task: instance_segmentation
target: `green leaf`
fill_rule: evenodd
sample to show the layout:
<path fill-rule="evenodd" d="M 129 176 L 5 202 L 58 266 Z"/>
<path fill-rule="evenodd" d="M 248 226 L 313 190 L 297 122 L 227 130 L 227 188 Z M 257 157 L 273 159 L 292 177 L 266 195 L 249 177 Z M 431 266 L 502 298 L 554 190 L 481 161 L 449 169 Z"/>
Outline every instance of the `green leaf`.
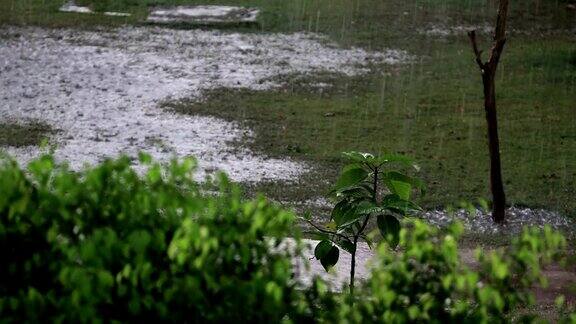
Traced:
<path fill-rule="evenodd" d="M 389 190 L 393 193 L 399 196 L 401 199 L 405 200 L 409 200 L 412 188 L 412 187 L 409 183 L 401 181 L 390 180 L 388 186 Z"/>
<path fill-rule="evenodd" d="M 384 181 L 387 187 L 391 193 L 398 195 L 401 199 L 405 200 L 409 200 L 412 188 L 410 181 L 407 176 L 395 171 L 393 171 L 384 173 Z"/>
<path fill-rule="evenodd" d="M 377 219 L 377 225 L 383 238 L 389 243 L 392 248 L 394 248 L 398 245 L 399 241 L 400 233 L 401 226 L 399 220 L 395 217 L 391 215 L 379 215 Z"/>
<path fill-rule="evenodd" d="M 332 222 L 329 222 L 324 225 L 327 230 L 331 231 L 335 231 L 337 227 L 336 223 L 334 221 L 330 221 Z"/>
<path fill-rule="evenodd" d="M 489 204 L 487 200 L 483 198 L 479 198 L 478 201 L 479 204 L 482 211 L 487 212 L 490 210 Z"/>
<path fill-rule="evenodd" d="M 336 246 L 332 246 L 330 250 L 328 252 L 320 261 L 325 270 L 328 271 L 338 262 L 339 256 L 339 250 Z"/>
<path fill-rule="evenodd" d="M 332 243 L 328 240 L 321 240 L 317 245 L 314 251 L 315 258 L 319 260 L 320 260 L 326 256 L 332 247 Z"/>
<path fill-rule="evenodd" d="M 365 186 L 359 185 L 361 186 L 355 186 L 339 191 L 337 195 L 340 198 L 357 198 L 355 199 L 362 198 L 368 198 L 372 197 L 372 190 L 367 190 Z"/>
<path fill-rule="evenodd" d="M 328 240 L 323 240 L 317 245 L 314 252 L 316 259 L 320 260 L 321 263 L 325 270 L 328 271 L 338 262 L 339 256 L 339 249 Z"/>
<path fill-rule="evenodd" d="M 331 220 L 333 220 L 336 224 L 340 224 L 342 220 L 345 216 L 348 212 L 349 213 L 352 208 L 347 199 L 344 199 L 336 204 L 333 209 L 331 213 Z"/>
<path fill-rule="evenodd" d="M 335 244 L 336 244 L 341 248 L 349 253 L 353 253 L 353 252 L 355 249 L 355 247 L 353 243 L 349 240 L 342 239 L 335 242 Z"/>
<path fill-rule="evenodd" d="M 139 158 L 140 163 L 144 164 L 145 165 L 149 165 L 152 163 L 152 159 L 151 155 L 141 152 L 140 152 L 138 156 Z"/>
<path fill-rule="evenodd" d="M 341 230 L 353 224 L 358 222 L 363 215 L 362 214 L 358 214 L 354 208 L 350 212 L 345 215 L 344 216 L 341 220 L 340 224 L 338 224 L 338 229 Z"/>
<path fill-rule="evenodd" d="M 426 194 L 425 193 L 425 186 L 424 182 L 419 179 L 414 178 L 401 173 L 396 171 L 392 171 L 384 173 L 384 179 L 390 191 L 399 195 L 403 199 L 408 200 L 412 188 L 419 189 L 422 195 Z M 410 188 L 408 191 L 408 186 Z M 408 197 L 405 196 L 408 195 Z"/>
<path fill-rule="evenodd" d="M 389 210 L 393 212 L 398 213 L 403 215 L 415 212 L 421 210 L 421 208 L 413 202 L 401 199 L 398 195 L 394 194 L 389 194 L 384 197 L 381 204 L 382 210 Z"/>
<path fill-rule="evenodd" d="M 362 215 L 369 215 L 373 213 L 381 211 L 381 208 L 377 206 L 377 205 L 370 201 L 363 201 L 358 204 L 358 205 L 356 209 L 356 213 Z"/>
<path fill-rule="evenodd" d="M 347 169 L 342 173 L 335 186 L 333 190 L 335 191 L 339 191 L 343 189 L 348 188 L 361 182 L 365 180 L 368 176 L 368 172 L 361 167 L 357 166 L 356 167 Z"/>

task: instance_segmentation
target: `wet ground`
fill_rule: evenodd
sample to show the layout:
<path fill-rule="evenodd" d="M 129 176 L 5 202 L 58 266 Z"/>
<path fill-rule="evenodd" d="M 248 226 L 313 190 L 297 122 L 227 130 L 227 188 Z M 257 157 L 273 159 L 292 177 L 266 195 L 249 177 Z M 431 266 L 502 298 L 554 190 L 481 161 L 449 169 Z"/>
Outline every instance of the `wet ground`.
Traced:
<path fill-rule="evenodd" d="M 350 254 L 340 249 L 340 258 L 336 266 L 328 273 L 322 268 L 319 261 L 314 258 L 314 248 L 318 242 L 314 240 L 305 240 L 305 247 L 302 261 L 296 263 L 297 265 L 296 269 L 300 281 L 304 284 L 309 284 L 312 278 L 316 276 L 320 277 L 326 281 L 332 289 L 338 290 L 343 289 L 347 289 L 350 278 L 350 263 L 351 259 Z M 548 286 L 535 286 L 533 291 L 536 298 L 537 305 L 554 305 L 555 299 L 560 295 L 565 296 L 567 304 L 575 307 L 576 303 L 576 295 L 574 283 L 576 283 L 576 269 L 569 267 L 554 264 L 544 268 L 543 272 L 548 281 Z M 356 274 L 355 276 L 357 285 L 369 278 L 370 270 L 370 265 L 374 260 L 376 252 L 370 249 L 367 245 L 362 243 L 358 247 L 356 258 Z M 476 249 L 461 249 L 458 254 L 463 265 L 473 270 L 478 270 L 479 264 L 475 256 Z M 308 260 L 309 268 L 304 267 Z"/>
<path fill-rule="evenodd" d="M 9 27 L 2 30 L 0 36 L 0 81 L 2 87 L 0 117 L 7 127 L 18 128 L 20 124 L 43 125 L 56 148 L 55 152 L 58 159 L 69 162 L 74 169 L 120 154 L 135 156 L 140 151 L 145 151 L 164 161 L 174 157 L 193 156 L 200 160 L 200 176 L 219 170 L 227 172 L 234 180 L 242 182 L 275 181 L 301 181 L 311 166 L 305 162 L 253 152 L 244 143 L 252 141 L 252 129 L 233 121 L 207 116 L 175 114 L 160 107 L 168 102 L 188 101 L 202 102 L 208 99 L 205 94 L 214 89 L 220 90 L 245 89 L 253 91 L 267 91 L 288 86 L 285 76 L 301 75 L 303 82 L 315 82 L 312 76 L 328 73 L 351 77 L 369 73 L 379 65 L 402 65 L 418 59 L 404 51 L 394 50 L 369 51 L 357 48 L 341 48 L 324 36 L 312 33 L 272 34 L 246 34 L 208 30 L 179 30 L 156 27 L 128 27 L 90 31 L 25 27 Z M 574 228 L 574 222 L 558 213 L 542 209 L 510 208 L 506 226 L 495 226 L 488 215 L 479 210 L 457 210 L 450 213 L 444 210 L 430 210 L 417 215 L 435 226 L 443 227 L 455 220 L 461 221 L 470 232 L 478 234 L 519 233 L 524 225 L 549 226 L 569 232 Z M 322 211 L 316 217 L 321 222 L 330 211 L 330 203 L 324 198 L 300 202 L 282 201 L 302 213 L 308 208 Z M 23 163 L 37 156 L 41 150 L 37 145 L 13 145 L 5 149 Z M 30 132 L 34 140 L 20 143 L 37 143 L 38 132 Z M 316 83 L 309 87 L 330 87 L 332 84 Z M 428 32 L 436 33 L 437 29 L 429 27 Z M 462 31 L 452 28 L 452 33 Z"/>
<path fill-rule="evenodd" d="M 0 45 L 11 62 L 25 63 L 31 58 L 24 48 L 52 42 L 50 51 L 60 46 L 57 56 L 95 77 L 83 83 L 65 75 L 63 88 L 68 78 L 84 89 L 37 95 L 30 88 L 35 88 L 34 72 L 67 65 L 37 58 L 34 69 L 5 67 L 0 73 L 0 81 L 16 82 L 5 88 L 21 97 L 0 96 L 3 104 L 9 102 L 11 107 L 2 109 L 2 124 L 18 130 L 39 129 L 30 125 L 47 125 L 49 136 L 63 158 L 93 162 L 121 152 L 133 153 L 142 147 L 161 159 L 192 154 L 200 157 L 203 170 L 221 169 L 233 173 L 234 178 L 243 182 L 266 180 L 266 185 L 249 187 L 279 201 L 302 202 L 323 195 L 334 181 L 341 166 L 341 151 L 350 150 L 400 152 L 411 156 L 423 166 L 420 176 L 429 186 L 428 194 L 419 204 L 433 210 L 464 201 L 489 200 L 487 158 L 479 72 L 474 63 L 466 31 L 477 28 L 484 48 L 488 48 L 490 27 L 494 23 L 495 3 L 479 1 L 434 1 L 369 0 L 357 1 L 313 0 L 293 1 L 237 0 L 233 5 L 261 9 L 255 25 L 202 26 L 202 31 L 118 27 L 128 25 L 142 26 L 151 12 L 175 4 L 169 0 L 108 1 L 76 0 L 77 5 L 90 7 L 96 14 L 59 13 L 64 0 L 29 1 L 0 0 Z M 563 2 L 526 1 L 512 7 L 509 26 L 510 36 L 498 78 L 503 174 L 510 204 L 574 215 L 576 130 L 572 122 L 575 84 L 574 15 Z M 354 48 L 369 54 L 399 49 L 412 55 L 408 62 L 384 67 L 367 63 L 359 55 L 344 64 L 322 51 L 296 47 L 287 40 L 286 51 L 300 50 L 294 55 L 307 63 L 327 57 L 330 65 L 293 68 L 295 61 L 275 59 L 287 55 L 276 49 L 263 56 L 273 63 L 252 60 L 259 52 L 240 47 L 244 59 L 236 59 L 232 37 L 220 36 L 222 45 L 206 38 L 221 34 L 247 39 L 252 47 L 260 38 L 273 48 L 283 49 L 280 35 L 314 36 L 317 45 L 346 57 Z M 247 64 L 246 74 L 256 73 L 256 80 L 266 85 L 264 92 L 242 82 L 234 89 L 233 82 L 246 77 L 226 73 L 231 64 Z M 140 106 L 125 112 L 121 126 L 109 127 L 118 114 L 115 107 L 92 119 L 101 108 L 93 106 Z M 172 96 L 187 102 L 174 114 L 159 111 Z M 151 30 L 151 34 L 180 35 L 175 44 L 126 30 Z M 203 61 L 214 66 L 198 68 L 197 56 L 201 50 L 217 58 Z M 22 147 L 16 150 L 22 162 L 39 150 Z M 101 62 L 94 68 L 83 62 L 90 58 L 99 59 L 95 49 L 101 50 Z M 189 6 L 206 6 L 206 1 L 182 0 L 178 4 Z M 130 17 L 111 17 L 100 14 L 109 11 L 132 13 Z M 42 112 L 31 113 L 35 104 L 56 105 Z M 339 72 L 350 67 L 362 75 L 353 78 Z M 18 70 L 32 86 L 19 83 L 13 72 Z M 76 94 L 84 95 L 91 88 L 93 100 L 78 100 Z M 108 75 L 130 91 L 106 83 Z M 27 26 L 43 26 L 37 38 Z M 118 89 L 129 98 L 117 96 L 106 89 Z M 56 61 L 46 48 L 37 51 Z M 86 106 L 79 117 L 74 115 L 78 106 Z M 85 142 L 94 153 L 81 152 Z M 103 122 L 103 131 L 89 124 Z M 189 48 L 179 54 L 177 43 Z M 74 59 L 72 51 L 87 51 Z M 22 143 L 39 143 L 39 137 Z M 187 29 L 199 26 L 166 26 Z M 62 103 L 71 106 L 57 112 Z M 38 88 L 44 93 L 52 84 Z M 212 44 L 212 51 L 200 43 Z M 49 83 L 39 74 L 40 83 Z M 115 70 L 129 74 L 117 76 Z M 78 40 L 69 39 L 76 32 Z M 312 81 L 312 88 L 302 84 Z M 182 128 L 181 121 L 191 121 Z M 105 56 L 113 62 L 104 63 Z"/>
<path fill-rule="evenodd" d="M 199 159 L 201 170 L 222 170 L 238 181 L 256 181 L 265 179 L 294 180 L 307 169 L 305 164 L 284 159 L 273 159 L 244 150 L 233 150 L 229 143 L 250 141 L 251 131 L 235 123 L 208 117 L 175 115 L 158 108 L 162 103 L 182 99 L 202 101 L 204 92 L 216 88 L 243 88 L 261 91 L 281 86 L 280 75 L 336 72 L 346 75 L 355 75 L 369 72 L 368 65 L 377 63 L 398 64 L 408 60 L 408 55 L 401 51 L 368 52 L 357 48 L 341 49 L 320 35 L 300 33 L 290 34 L 244 34 L 197 30 L 177 30 L 152 27 L 130 27 L 92 31 L 11 27 L 3 30 L 0 39 L 0 82 L 2 86 L 0 118 L 6 121 L 32 121 L 46 123 L 59 132 L 52 140 L 56 145 L 56 158 L 67 161 L 75 168 L 121 154 L 135 155 L 140 151 L 150 152 L 156 159 L 165 160 L 173 157 L 194 156 Z M 23 163 L 39 154 L 37 147 L 11 148 L 7 151 Z"/>

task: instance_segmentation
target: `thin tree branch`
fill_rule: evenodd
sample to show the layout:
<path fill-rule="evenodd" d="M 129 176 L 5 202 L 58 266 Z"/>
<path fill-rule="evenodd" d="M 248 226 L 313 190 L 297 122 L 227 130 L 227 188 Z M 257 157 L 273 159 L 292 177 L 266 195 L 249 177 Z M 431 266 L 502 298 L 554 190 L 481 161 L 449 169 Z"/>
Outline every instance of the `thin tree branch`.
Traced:
<path fill-rule="evenodd" d="M 342 234 L 335 232 L 326 230 L 318 226 L 311 221 L 307 219 L 301 218 L 304 220 L 313 227 L 320 232 L 325 234 L 334 235 L 347 240 L 350 241 L 350 239 L 346 236 Z"/>
<path fill-rule="evenodd" d="M 499 6 L 496 24 L 495 32 L 494 37 L 494 41 L 498 42 L 506 39 L 506 29 L 508 12 L 509 0 L 499 0 Z"/>
<path fill-rule="evenodd" d="M 475 56 L 476 61 L 480 69 L 483 70 L 485 69 L 485 65 L 482 60 L 481 56 L 482 52 L 479 48 L 477 43 L 476 32 L 477 31 L 473 30 L 468 32 L 468 34 Z"/>
<path fill-rule="evenodd" d="M 508 12 L 509 2 L 508 0 L 500 0 L 495 30 L 494 35 L 494 42 L 493 46 L 491 50 L 491 56 L 488 63 L 491 69 L 495 72 L 497 66 L 506 41 L 506 29 Z"/>
<path fill-rule="evenodd" d="M 491 55 L 488 63 L 486 64 L 489 64 L 491 69 L 495 72 L 505 45 L 506 41 L 506 39 L 501 39 L 503 40 L 497 40 L 494 44 L 492 49 L 491 50 Z"/>
<path fill-rule="evenodd" d="M 367 167 L 372 171 L 374 171 L 374 169 L 370 164 L 366 162 L 362 162 L 362 164 L 363 164 Z"/>

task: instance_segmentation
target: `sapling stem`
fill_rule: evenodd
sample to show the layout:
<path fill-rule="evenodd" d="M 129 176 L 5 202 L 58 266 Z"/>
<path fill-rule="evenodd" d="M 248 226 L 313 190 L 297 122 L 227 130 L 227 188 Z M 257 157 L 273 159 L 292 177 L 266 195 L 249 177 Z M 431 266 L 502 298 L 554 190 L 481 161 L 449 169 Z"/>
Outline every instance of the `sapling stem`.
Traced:
<path fill-rule="evenodd" d="M 353 249 L 351 253 L 350 281 L 349 285 L 350 297 L 350 301 L 352 305 L 354 302 L 354 296 L 355 278 L 356 258 L 356 254 L 358 241 L 367 226 L 369 219 L 369 215 L 367 215 L 364 220 L 359 230 L 354 234 L 353 243 Z M 373 167 L 369 166 L 373 173 L 373 200 L 374 204 L 377 204 L 378 196 L 378 174 L 379 172 L 378 167 Z"/>

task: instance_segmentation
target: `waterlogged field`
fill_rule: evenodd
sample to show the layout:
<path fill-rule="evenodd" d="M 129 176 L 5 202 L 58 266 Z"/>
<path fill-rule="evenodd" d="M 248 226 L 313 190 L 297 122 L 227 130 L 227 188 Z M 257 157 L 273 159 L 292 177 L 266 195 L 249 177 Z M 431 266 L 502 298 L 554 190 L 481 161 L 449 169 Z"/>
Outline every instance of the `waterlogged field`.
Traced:
<path fill-rule="evenodd" d="M 67 156 L 77 156 L 88 141 L 102 154 L 91 157 L 96 161 L 103 156 L 142 149 L 152 150 L 158 157 L 193 154 L 206 161 L 208 169 L 225 169 L 254 192 L 261 191 L 279 202 L 297 202 L 320 213 L 327 208 L 322 198 L 334 181 L 341 165 L 340 152 L 348 150 L 401 152 L 412 156 L 421 166 L 420 175 L 429 187 L 421 204 L 430 209 L 488 197 L 488 160 L 480 78 L 465 32 L 476 27 L 486 48 L 495 13 L 493 1 L 307 0 L 279 1 L 92 1 L 96 10 L 127 11 L 132 17 L 68 14 L 56 12 L 62 1 L 0 0 L 0 51 L 25 53 L 35 41 L 40 49 L 48 49 L 54 60 L 69 47 L 53 50 L 44 42 L 92 51 L 86 58 L 123 59 L 123 65 L 113 61 L 96 68 L 85 65 L 86 59 L 71 53 L 67 59 L 94 77 L 78 89 L 69 84 L 70 97 L 84 90 L 84 101 L 75 103 L 73 111 L 66 108 L 66 96 L 60 98 L 62 108 L 56 108 L 44 118 L 42 112 L 23 113 L 41 103 L 33 93 L 1 94 L 3 124 L 15 131 L 0 133 L 0 144 L 27 158 L 38 151 L 18 144 L 9 145 L 10 135 L 35 122 L 47 122 L 46 134 L 65 151 L 72 148 Z M 541 208 L 574 216 L 576 212 L 576 53 L 576 16 L 563 1 L 534 0 L 512 3 L 509 39 L 497 81 L 504 180 L 509 202 L 520 207 Z M 218 28 L 175 26 L 171 29 L 151 27 L 141 23 L 148 10 L 147 5 L 226 4 L 253 6 L 263 9 L 258 25 L 229 25 Z M 190 52 L 184 59 L 176 46 L 199 41 L 223 58 L 189 66 L 201 54 Z M 116 95 L 113 85 L 100 90 L 89 88 L 94 81 L 112 79 L 123 85 L 131 78 L 143 93 Z M 4 92 L 8 81 L 19 86 L 13 66 L 4 60 L 0 75 Z M 89 116 L 105 105 L 110 113 L 85 119 L 77 113 Z M 37 57 L 41 64 L 50 55 L 40 51 Z M 149 80 L 131 77 L 145 70 Z M 33 117 L 34 121 L 22 126 L 23 118 Z M 303 40 L 313 43 L 313 47 L 302 47 Z M 244 48 L 230 38 L 243 39 Z M 91 37 L 96 29 L 106 36 Z M 182 42 L 168 42 L 179 34 Z M 35 130 L 30 143 L 38 142 Z M 258 47 L 268 54 L 253 53 Z M 167 83 L 157 84 L 160 75 Z M 26 70 L 28 77 L 36 71 Z"/>

